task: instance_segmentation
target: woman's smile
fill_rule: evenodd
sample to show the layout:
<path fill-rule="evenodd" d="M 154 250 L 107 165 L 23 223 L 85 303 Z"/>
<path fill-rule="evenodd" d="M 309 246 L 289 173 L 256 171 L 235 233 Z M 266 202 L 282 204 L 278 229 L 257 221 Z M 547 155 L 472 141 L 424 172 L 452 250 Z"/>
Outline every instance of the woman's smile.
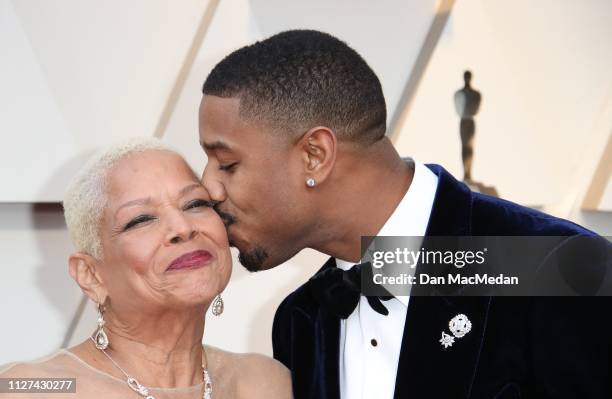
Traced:
<path fill-rule="evenodd" d="M 166 270 L 166 272 L 176 271 L 189 270 L 200 268 L 210 264 L 214 258 L 211 252 L 204 250 L 196 250 L 184 254 L 172 261 Z"/>

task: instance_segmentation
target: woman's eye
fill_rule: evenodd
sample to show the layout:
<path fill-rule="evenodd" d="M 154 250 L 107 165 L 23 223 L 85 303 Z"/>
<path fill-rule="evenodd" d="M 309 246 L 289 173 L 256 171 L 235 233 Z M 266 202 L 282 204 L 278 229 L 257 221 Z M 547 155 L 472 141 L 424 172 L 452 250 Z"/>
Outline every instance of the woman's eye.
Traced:
<path fill-rule="evenodd" d="M 194 209 L 195 208 L 208 207 L 212 208 L 213 204 L 211 201 L 207 201 L 202 199 L 198 199 L 191 201 L 185 205 L 184 210 Z"/>
<path fill-rule="evenodd" d="M 229 164 L 223 165 L 219 165 L 219 169 L 225 171 L 231 172 L 234 171 L 235 167 L 237 166 L 238 162 L 234 162 Z"/>
<path fill-rule="evenodd" d="M 125 225 L 124 230 L 125 231 L 130 229 L 138 225 L 149 221 L 155 219 L 151 216 L 147 215 L 139 215 L 131 220 Z"/>

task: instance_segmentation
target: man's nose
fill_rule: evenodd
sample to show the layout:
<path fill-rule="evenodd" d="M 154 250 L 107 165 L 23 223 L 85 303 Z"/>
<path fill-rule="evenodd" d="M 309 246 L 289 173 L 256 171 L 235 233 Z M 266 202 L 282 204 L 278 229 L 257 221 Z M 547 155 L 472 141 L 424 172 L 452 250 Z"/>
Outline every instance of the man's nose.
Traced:
<path fill-rule="evenodd" d="M 211 200 L 216 203 L 223 202 L 226 200 L 226 194 L 225 187 L 220 180 L 213 175 L 215 174 L 211 172 L 208 166 L 204 170 L 201 181 L 205 188 L 208 192 Z"/>

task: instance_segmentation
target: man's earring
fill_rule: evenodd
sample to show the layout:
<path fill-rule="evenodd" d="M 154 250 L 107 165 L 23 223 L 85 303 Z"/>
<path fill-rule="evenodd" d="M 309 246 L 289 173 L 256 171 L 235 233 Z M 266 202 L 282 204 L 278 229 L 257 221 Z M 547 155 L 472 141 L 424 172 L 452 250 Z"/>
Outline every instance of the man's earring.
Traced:
<path fill-rule="evenodd" d="M 224 303 L 222 298 L 220 294 L 215 297 L 215 298 L 212 304 L 212 314 L 216 316 L 220 316 L 223 313 L 224 309 Z"/>
<path fill-rule="evenodd" d="M 314 178 L 310 177 L 311 178 L 306 179 L 306 185 L 309 187 L 314 187 L 316 184 L 316 182 Z"/>
<path fill-rule="evenodd" d="M 108 347 L 109 343 L 108 337 L 103 328 L 105 324 L 105 321 L 103 315 L 104 310 L 102 305 L 98 303 L 97 308 L 98 306 L 98 320 L 97 318 L 98 327 L 96 333 L 94 337 L 95 346 L 100 350 L 104 350 Z"/>

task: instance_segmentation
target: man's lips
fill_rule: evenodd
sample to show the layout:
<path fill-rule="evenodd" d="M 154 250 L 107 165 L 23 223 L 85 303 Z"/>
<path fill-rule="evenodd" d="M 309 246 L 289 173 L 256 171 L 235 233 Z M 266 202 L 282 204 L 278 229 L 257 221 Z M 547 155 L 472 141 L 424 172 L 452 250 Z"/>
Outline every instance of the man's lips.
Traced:
<path fill-rule="evenodd" d="M 221 208 L 217 205 L 213 207 L 222 220 L 226 228 L 235 223 L 236 221 L 235 217 L 232 215 L 220 209 Z"/>
<path fill-rule="evenodd" d="M 191 252 L 187 253 L 177 258 L 170 264 L 166 270 L 168 271 L 172 270 L 189 269 L 205 266 L 207 264 L 212 260 L 213 256 L 209 251 L 205 250 L 198 250 Z"/>

